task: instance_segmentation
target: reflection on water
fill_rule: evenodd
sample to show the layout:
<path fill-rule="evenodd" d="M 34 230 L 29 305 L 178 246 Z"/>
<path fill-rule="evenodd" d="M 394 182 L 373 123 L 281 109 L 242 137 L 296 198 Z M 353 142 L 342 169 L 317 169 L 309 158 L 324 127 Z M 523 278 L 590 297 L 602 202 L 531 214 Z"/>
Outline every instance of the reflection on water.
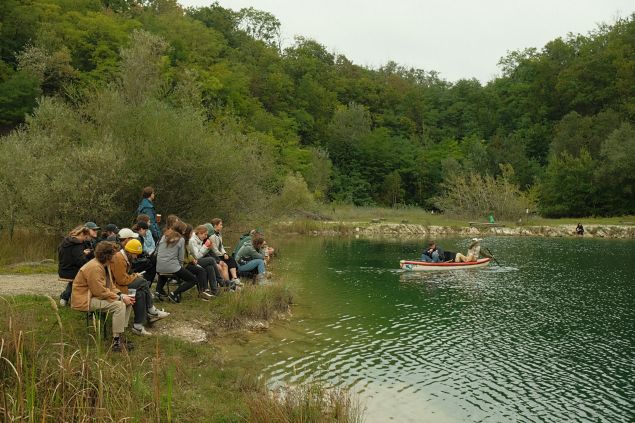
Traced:
<path fill-rule="evenodd" d="M 446 272 L 409 273 L 396 270 L 399 258 L 418 258 L 422 244 L 389 242 L 340 241 L 312 239 L 290 240 L 280 246 L 285 258 L 277 269 L 297 280 L 300 303 L 294 307 L 294 320 L 255 341 L 257 359 L 265 365 L 265 374 L 272 385 L 314 380 L 348 386 L 365 400 L 367 421 L 589 421 L 633 421 L 635 417 L 635 338 L 634 241 L 524 238 L 491 238 L 484 241 L 495 253 L 502 266 Z M 442 239 L 444 247 L 457 251 L 465 249 L 467 240 Z"/>

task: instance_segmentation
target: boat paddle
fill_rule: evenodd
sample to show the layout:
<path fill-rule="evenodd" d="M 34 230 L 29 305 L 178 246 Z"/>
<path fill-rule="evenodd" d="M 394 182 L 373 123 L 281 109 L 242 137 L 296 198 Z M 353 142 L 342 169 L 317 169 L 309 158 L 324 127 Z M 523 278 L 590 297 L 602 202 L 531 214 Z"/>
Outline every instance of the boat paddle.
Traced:
<path fill-rule="evenodd" d="M 490 256 L 499 267 L 502 267 L 489 248 L 485 247 L 485 249 Z"/>

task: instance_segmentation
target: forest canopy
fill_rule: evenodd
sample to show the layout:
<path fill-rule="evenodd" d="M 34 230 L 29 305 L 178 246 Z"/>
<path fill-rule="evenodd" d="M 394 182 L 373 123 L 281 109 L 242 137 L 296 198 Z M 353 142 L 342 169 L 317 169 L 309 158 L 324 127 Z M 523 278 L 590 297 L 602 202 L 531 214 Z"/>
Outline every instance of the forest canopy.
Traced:
<path fill-rule="evenodd" d="M 501 75 L 484 85 L 475 79 L 446 82 L 435 70 L 407 69 L 392 61 L 377 69 L 359 66 L 310 38 L 297 37 L 293 46 L 281 49 L 279 21 L 270 13 L 249 8 L 236 11 L 215 5 L 185 9 L 174 0 L 4 0 L 0 6 L 0 179 L 0 218 L 9 223 L 28 223 L 56 227 L 82 219 L 131 219 L 142 186 L 155 185 L 161 207 L 183 216 L 206 217 L 211 213 L 239 218 L 254 213 L 275 213 L 308 207 L 317 202 L 396 206 L 405 205 L 475 214 L 480 211 L 459 207 L 460 189 L 473 193 L 489 183 L 488 208 L 497 209 L 496 192 L 513 193 L 515 208 L 534 207 L 546 217 L 635 214 L 635 14 L 598 27 L 586 35 L 573 34 L 550 41 L 544 47 L 511 52 L 500 60 Z"/>

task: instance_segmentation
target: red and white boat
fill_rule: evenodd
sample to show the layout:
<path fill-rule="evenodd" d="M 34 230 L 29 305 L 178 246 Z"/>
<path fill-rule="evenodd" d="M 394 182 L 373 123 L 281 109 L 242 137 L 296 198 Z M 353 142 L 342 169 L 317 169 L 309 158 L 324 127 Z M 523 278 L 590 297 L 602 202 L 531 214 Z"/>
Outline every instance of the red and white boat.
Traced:
<path fill-rule="evenodd" d="M 473 269 L 482 268 L 488 266 L 491 259 L 489 258 L 481 258 L 476 261 L 459 263 L 455 262 L 438 262 L 438 263 L 418 261 L 400 260 L 400 268 L 407 271 L 445 271 L 452 270 Z"/>

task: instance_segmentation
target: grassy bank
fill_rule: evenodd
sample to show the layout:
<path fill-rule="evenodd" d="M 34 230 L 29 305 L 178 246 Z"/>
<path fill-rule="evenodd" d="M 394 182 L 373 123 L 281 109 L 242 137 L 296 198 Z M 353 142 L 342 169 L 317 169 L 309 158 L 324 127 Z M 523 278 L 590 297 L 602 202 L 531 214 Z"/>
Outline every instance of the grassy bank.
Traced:
<path fill-rule="evenodd" d="M 309 234 L 316 230 L 321 233 L 346 234 L 354 233 L 356 228 L 364 228 L 376 223 L 413 224 L 427 226 L 440 226 L 454 228 L 461 228 L 468 227 L 471 222 L 487 222 L 487 216 L 467 218 L 446 215 L 409 207 L 396 208 L 339 206 L 337 207 L 323 207 L 313 216 L 300 215 L 272 224 L 268 231 L 274 233 L 286 233 Z M 549 219 L 531 214 L 524 219 L 517 221 L 496 220 L 496 222 L 509 227 L 542 226 L 549 227 L 576 224 L 580 221 L 584 225 L 635 225 L 635 216 L 574 218 Z"/>
<path fill-rule="evenodd" d="M 208 303 L 198 301 L 190 294 L 180 305 L 164 304 L 171 316 L 157 325 L 177 321 L 186 325 L 197 325 L 209 335 L 204 343 L 193 343 L 167 335 L 128 338 L 135 342 L 136 348 L 129 353 L 110 353 L 107 348 L 108 344 L 86 324 L 85 314 L 65 308 L 59 309 L 52 298 L 32 296 L 5 297 L 0 300 L 0 420 L 5 421 L 140 421 L 212 421 L 233 422 L 256 421 L 286 422 L 359 421 L 359 411 L 347 395 L 334 396 L 320 386 L 309 386 L 283 396 L 270 393 L 258 378 L 259 362 L 239 362 L 223 353 L 223 340 L 214 334 L 238 329 L 249 320 L 261 319 L 288 312 L 292 299 L 289 289 L 282 283 L 264 287 L 250 287 L 238 293 L 224 295 Z"/>

